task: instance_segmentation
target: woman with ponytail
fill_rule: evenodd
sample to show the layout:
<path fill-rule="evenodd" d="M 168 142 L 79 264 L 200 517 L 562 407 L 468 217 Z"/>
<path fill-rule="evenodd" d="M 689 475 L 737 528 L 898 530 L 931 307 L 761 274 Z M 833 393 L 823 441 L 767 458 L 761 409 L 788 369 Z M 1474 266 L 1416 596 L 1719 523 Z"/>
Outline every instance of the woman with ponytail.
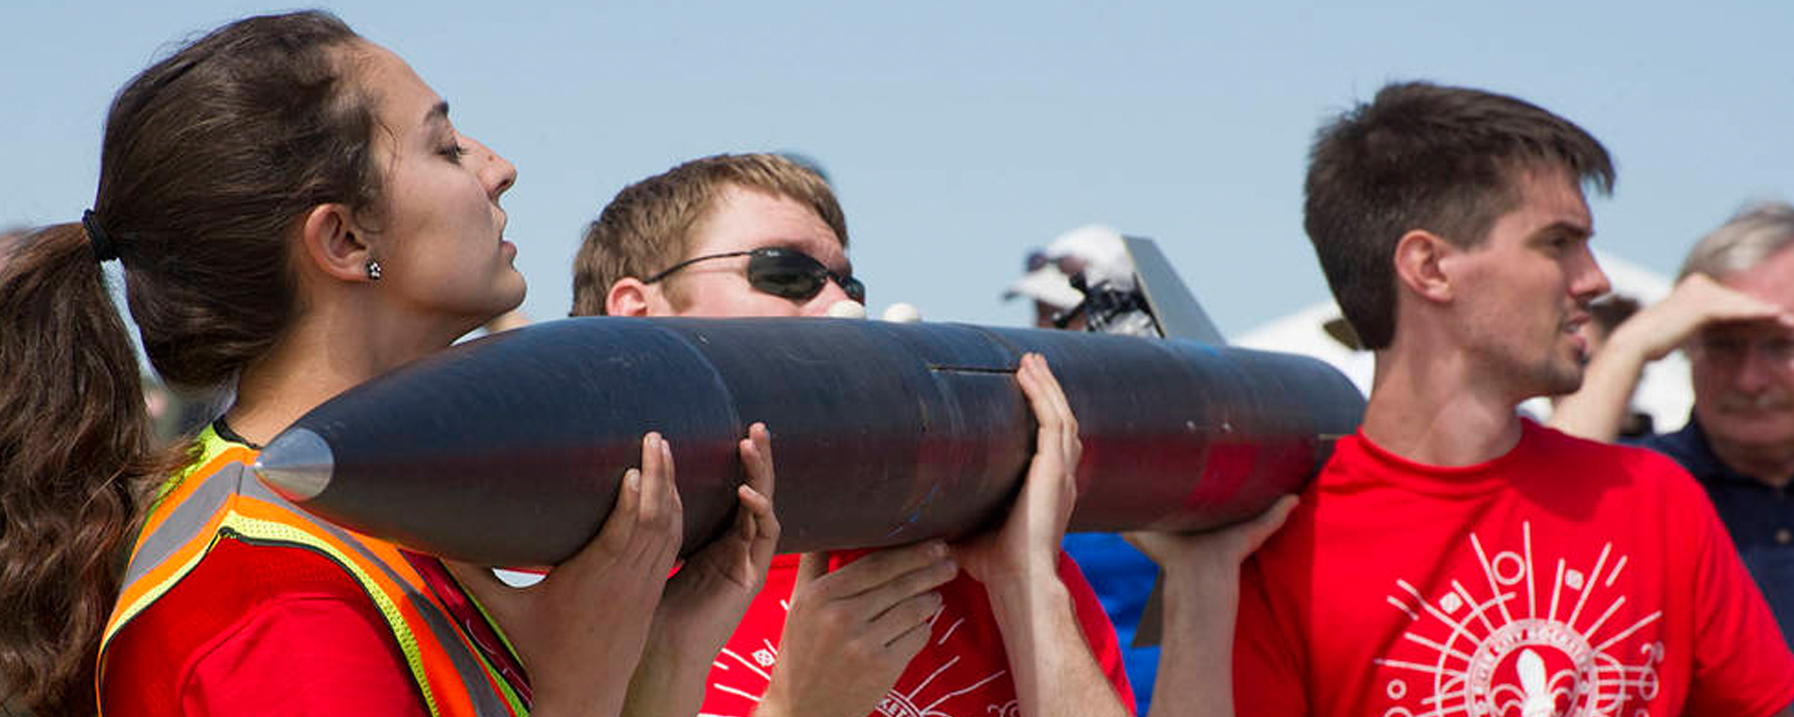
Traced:
<path fill-rule="evenodd" d="M 108 113 L 96 201 L 81 221 L 37 230 L 11 242 L 0 269 L 0 362 L 9 372 L 0 406 L 0 684 L 38 714 L 340 715 L 676 714 L 696 712 L 709 662 L 759 585 L 776 539 L 769 440 L 758 426 L 740 448 L 749 476 L 735 530 L 703 550 L 671 581 L 666 579 L 678 548 L 680 512 L 667 442 L 650 433 L 607 522 L 591 544 L 530 589 L 506 589 L 482 567 L 449 564 L 316 520 L 265 489 L 245 470 L 261 444 L 306 411 L 347 388 L 439 349 L 521 302 L 525 290 L 498 201 L 517 176 L 509 162 L 452 126 L 446 104 L 399 58 L 323 12 L 243 19 L 218 29 L 144 70 L 118 93 Z M 151 365 L 172 385 L 234 388 L 234 403 L 191 442 L 167 452 L 152 445 L 131 342 L 107 292 L 101 262 L 122 264 L 126 297 Z"/>

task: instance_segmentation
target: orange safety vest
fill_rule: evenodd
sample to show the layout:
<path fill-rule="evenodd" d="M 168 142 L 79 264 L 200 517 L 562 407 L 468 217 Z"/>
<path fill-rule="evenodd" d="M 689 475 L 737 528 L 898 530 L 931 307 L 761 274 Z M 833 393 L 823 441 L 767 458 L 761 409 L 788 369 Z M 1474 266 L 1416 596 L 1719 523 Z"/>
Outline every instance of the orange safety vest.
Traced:
<path fill-rule="evenodd" d="M 135 545 L 119 596 L 103 634 L 96 680 L 103 679 L 107 647 L 118 632 L 194 569 L 220 537 L 240 537 L 264 543 L 308 548 L 333 560 L 358 582 L 381 613 L 407 661 L 413 681 L 433 717 L 517 717 L 528 713 L 513 689 L 454 625 L 454 620 L 411 565 L 392 544 L 317 520 L 264 486 L 249 469 L 258 453 L 222 439 L 209 427 L 197 438 L 205 451 L 200 460 L 164 485 Z"/>

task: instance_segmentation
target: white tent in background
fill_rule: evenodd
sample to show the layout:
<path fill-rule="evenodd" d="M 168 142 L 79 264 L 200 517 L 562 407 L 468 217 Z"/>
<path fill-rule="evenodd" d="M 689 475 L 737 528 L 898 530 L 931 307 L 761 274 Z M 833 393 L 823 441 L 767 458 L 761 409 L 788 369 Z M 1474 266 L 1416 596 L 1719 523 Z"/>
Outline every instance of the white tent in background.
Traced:
<path fill-rule="evenodd" d="M 1373 358 L 1370 352 L 1352 348 L 1329 334 L 1325 327 L 1331 322 L 1342 320 L 1342 314 L 1336 303 L 1331 300 L 1311 305 L 1292 314 L 1270 321 L 1232 338 L 1230 343 L 1240 347 L 1305 355 L 1324 361 L 1338 369 L 1354 382 L 1362 392 L 1368 395 L 1373 377 Z"/>
<path fill-rule="evenodd" d="M 1246 331 L 1231 339 L 1234 345 L 1249 348 L 1278 351 L 1315 357 L 1336 367 L 1368 395 L 1373 374 L 1373 359 L 1369 352 L 1350 348 L 1328 332 L 1325 325 L 1341 318 L 1341 313 L 1333 301 L 1313 305 Z M 1651 415 L 1658 431 L 1675 430 L 1686 422 L 1693 400 L 1687 361 L 1679 351 L 1646 368 L 1633 400 L 1634 408 Z M 1661 300 L 1673 288 L 1671 279 L 1620 257 L 1597 251 L 1596 257 L 1617 293 L 1630 297 L 1647 306 Z M 1527 402 L 1522 407 L 1534 416 L 1549 416 L 1550 402 L 1541 398 Z"/>

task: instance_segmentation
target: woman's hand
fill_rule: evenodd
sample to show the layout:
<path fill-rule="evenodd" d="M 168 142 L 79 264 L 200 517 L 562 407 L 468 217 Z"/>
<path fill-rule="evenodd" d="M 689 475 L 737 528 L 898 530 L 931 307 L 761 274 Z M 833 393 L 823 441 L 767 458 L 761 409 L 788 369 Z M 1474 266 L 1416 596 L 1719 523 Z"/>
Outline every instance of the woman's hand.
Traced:
<path fill-rule="evenodd" d="M 749 427 L 749 436 L 737 445 L 748 483 L 737 488 L 738 507 L 733 529 L 693 554 L 670 581 L 654 617 L 648 644 L 631 682 L 623 713 L 633 715 L 694 715 L 701 707 L 710 664 L 733 632 L 765 580 L 781 530 L 772 503 L 775 481 L 770 435 L 765 425 L 756 423 Z"/>
<path fill-rule="evenodd" d="M 773 508 L 775 478 L 770 434 L 764 424 L 756 423 L 749 427 L 749 437 L 739 442 L 738 450 L 747 475 L 747 483 L 737 488 L 738 507 L 733 529 L 693 554 L 668 583 L 656 617 L 654 646 L 659 647 L 663 639 L 706 653 L 705 663 L 723 646 L 764 582 L 781 530 Z"/>
<path fill-rule="evenodd" d="M 477 598 L 507 636 L 531 676 L 535 715 L 618 715 L 679 548 L 682 531 L 682 507 L 677 493 L 670 445 L 655 432 L 644 436 L 641 468 L 627 470 L 612 511 L 599 533 L 570 559 L 553 569 L 540 583 L 518 590 L 498 581 L 486 567 L 447 563 L 457 580 Z"/>

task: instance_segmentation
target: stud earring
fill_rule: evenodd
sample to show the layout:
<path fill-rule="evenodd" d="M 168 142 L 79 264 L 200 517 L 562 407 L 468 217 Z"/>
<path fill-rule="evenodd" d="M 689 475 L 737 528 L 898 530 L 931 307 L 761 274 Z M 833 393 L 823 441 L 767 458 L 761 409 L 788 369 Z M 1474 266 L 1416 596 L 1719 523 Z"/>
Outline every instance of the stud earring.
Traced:
<path fill-rule="evenodd" d="M 369 259 L 366 264 L 365 269 L 368 278 L 373 281 L 377 281 L 381 279 L 382 275 L 382 268 L 379 262 L 373 259 Z"/>

